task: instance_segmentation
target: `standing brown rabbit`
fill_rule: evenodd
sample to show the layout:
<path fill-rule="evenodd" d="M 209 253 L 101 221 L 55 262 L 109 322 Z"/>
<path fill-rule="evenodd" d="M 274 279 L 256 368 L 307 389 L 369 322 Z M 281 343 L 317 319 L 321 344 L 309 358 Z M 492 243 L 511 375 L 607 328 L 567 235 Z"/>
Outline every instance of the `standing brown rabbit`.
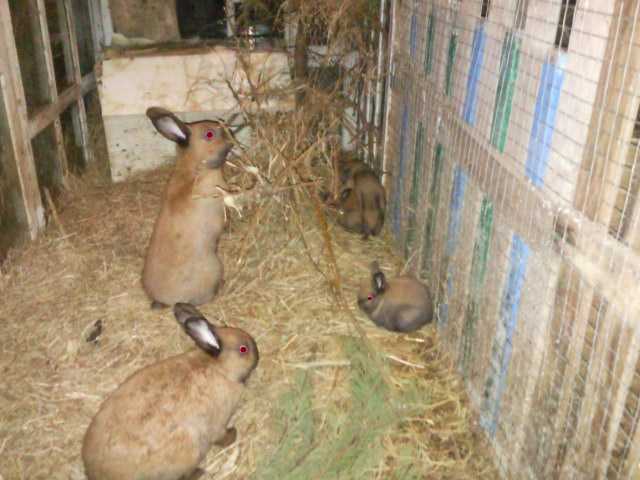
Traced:
<path fill-rule="evenodd" d="M 431 294 L 428 288 L 412 276 L 406 275 L 387 280 L 384 274 L 379 267 L 378 262 L 371 262 L 371 277 L 362 283 L 357 296 L 359 308 L 377 325 L 391 331 L 404 332 L 412 332 L 431 322 L 433 318 L 433 302 Z"/>
<path fill-rule="evenodd" d="M 162 108 L 152 107 L 147 110 L 147 115 L 159 133 L 177 144 L 177 157 L 175 169 L 167 185 L 160 213 L 156 221 L 146 256 L 142 277 L 143 287 L 152 301 L 152 308 L 160 308 L 180 302 L 187 302 L 197 305 L 209 302 L 216 294 L 223 280 L 223 265 L 217 254 L 218 239 L 226 226 L 223 197 L 212 198 L 221 193 L 216 187 L 227 188 L 222 169 L 227 156 L 233 145 L 231 136 L 220 122 L 207 120 L 185 124 L 172 113 Z"/>
<path fill-rule="evenodd" d="M 384 224 L 386 205 L 385 191 L 376 174 L 360 160 L 349 158 L 340 161 L 338 171 L 339 177 L 338 224 L 349 231 L 362 234 L 365 241 L 370 235 L 375 236 L 379 234 Z"/>
<path fill-rule="evenodd" d="M 146 367 L 133 374 L 104 401 L 85 434 L 82 449 L 82 458 L 88 480 L 175 480 L 196 474 L 200 463 L 214 444 L 224 447 L 233 443 L 236 437 L 236 428 L 228 428 L 228 422 L 238 406 L 245 382 L 258 364 L 260 354 L 252 337 L 241 329 L 214 327 L 193 305 L 179 303 L 174 306 L 175 317 L 199 348 L 164 360 Z"/>

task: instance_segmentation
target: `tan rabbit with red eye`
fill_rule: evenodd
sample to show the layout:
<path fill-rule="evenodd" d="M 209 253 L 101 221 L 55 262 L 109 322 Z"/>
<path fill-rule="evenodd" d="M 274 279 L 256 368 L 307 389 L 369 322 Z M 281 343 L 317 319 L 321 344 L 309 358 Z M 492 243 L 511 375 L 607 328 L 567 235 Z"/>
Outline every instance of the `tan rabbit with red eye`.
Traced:
<path fill-rule="evenodd" d="M 232 136 L 221 122 L 207 120 L 185 124 L 172 113 L 162 108 L 152 107 L 147 110 L 147 115 L 159 133 L 176 144 L 177 159 L 174 171 L 167 185 L 160 213 L 156 221 L 147 251 L 142 277 L 143 287 L 152 301 L 152 308 L 160 308 L 183 302 L 199 305 L 211 301 L 223 282 L 223 265 L 217 254 L 218 240 L 225 227 L 225 206 L 217 187 L 228 188 L 223 175 L 223 168 L 227 155 L 233 146 Z"/>
<path fill-rule="evenodd" d="M 372 262 L 370 267 L 371 275 L 360 287 L 357 298 L 359 308 L 377 325 L 391 331 L 400 332 L 411 332 L 419 329 L 433 320 L 433 302 L 431 294 L 428 288 L 414 277 L 406 275 L 387 280 L 384 274 L 379 267 L 378 262 Z"/>
<path fill-rule="evenodd" d="M 88 480 L 175 480 L 197 474 L 199 465 L 214 444 L 224 447 L 234 442 L 236 437 L 236 428 L 228 428 L 228 422 L 238 406 L 246 381 L 258 364 L 259 354 L 255 341 L 248 333 L 236 328 L 213 327 L 193 305 L 179 303 L 174 306 L 175 317 L 199 348 L 164 360 L 146 367 L 133 374 L 104 401 L 91 423 L 85 435 L 82 447 L 82 458 Z"/>

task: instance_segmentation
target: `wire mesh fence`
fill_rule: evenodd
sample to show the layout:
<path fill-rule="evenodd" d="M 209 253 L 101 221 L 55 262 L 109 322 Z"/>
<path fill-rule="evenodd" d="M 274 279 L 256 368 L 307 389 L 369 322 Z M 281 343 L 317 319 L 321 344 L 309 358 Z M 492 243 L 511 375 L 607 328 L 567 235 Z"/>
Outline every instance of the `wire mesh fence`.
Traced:
<path fill-rule="evenodd" d="M 584 0 L 503 0 L 423 1 L 394 2 L 386 153 L 392 229 L 412 268 L 431 283 L 437 293 L 438 327 L 444 343 L 453 352 L 505 478 L 632 478 L 639 473 L 640 435 L 637 430 L 640 388 L 636 288 L 640 267 L 637 192 L 640 38 L 637 27 L 640 1 L 595 2 Z"/>

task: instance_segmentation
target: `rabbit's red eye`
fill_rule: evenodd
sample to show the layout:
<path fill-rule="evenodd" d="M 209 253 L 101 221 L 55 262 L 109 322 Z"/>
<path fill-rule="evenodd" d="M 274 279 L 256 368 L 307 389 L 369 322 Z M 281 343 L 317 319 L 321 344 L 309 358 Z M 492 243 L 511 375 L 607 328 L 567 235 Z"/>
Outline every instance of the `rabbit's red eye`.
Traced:
<path fill-rule="evenodd" d="M 367 298 L 370 302 L 373 298 L 373 295 L 369 294 L 367 297 Z"/>
<path fill-rule="evenodd" d="M 211 130 L 207 130 L 205 134 L 205 138 L 208 140 L 211 140 L 215 138 L 216 136 L 216 135 L 215 131 Z"/>
<path fill-rule="evenodd" d="M 248 351 L 248 347 L 244 345 L 241 345 L 239 349 L 240 353 L 243 354 L 247 353 Z"/>

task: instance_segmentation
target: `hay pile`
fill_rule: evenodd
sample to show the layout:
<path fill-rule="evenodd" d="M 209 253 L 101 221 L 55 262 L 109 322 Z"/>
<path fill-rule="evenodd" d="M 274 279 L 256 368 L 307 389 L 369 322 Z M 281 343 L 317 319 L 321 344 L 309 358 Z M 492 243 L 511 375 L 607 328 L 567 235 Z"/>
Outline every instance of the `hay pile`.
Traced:
<path fill-rule="evenodd" d="M 261 362 L 249 384 L 246 399 L 236 418 L 240 440 L 225 450 L 213 449 L 205 464 L 209 479 L 306 478 L 496 478 L 477 434 L 473 433 L 468 408 L 446 357 L 438 349 L 432 328 L 410 336 L 394 335 L 376 328 L 357 312 L 354 300 L 358 282 L 366 274 L 372 251 L 389 272 L 402 268 L 387 239 L 363 241 L 328 224 L 325 230 L 315 218 L 313 197 L 301 189 L 296 195 L 263 198 L 239 217 L 235 212 L 220 247 L 228 276 L 222 295 L 201 310 L 216 322 L 239 326 L 254 334 L 261 351 Z M 102 400 L 125 378 L 140 367 L 192 347 L 169 311 L 153 312 L 140 286 L 141 263 L 168 173 L 166 169 L 112 185 L 88 174 L 61 198 L 58 219 L 39 240 L 11 253 L 0 278 L 3 301 L 0 305 L 0 370 L 3 380 L 0 390 L 0 473 L 4 479 L 83 479 L 79 454 L 83 433 Z M 85 338 L 97 320 L 102 320 L 104 330 L 97 344 L 87 343 Z M 329 234 L 338 270 L 331 269 L 326 240 Z"/>

